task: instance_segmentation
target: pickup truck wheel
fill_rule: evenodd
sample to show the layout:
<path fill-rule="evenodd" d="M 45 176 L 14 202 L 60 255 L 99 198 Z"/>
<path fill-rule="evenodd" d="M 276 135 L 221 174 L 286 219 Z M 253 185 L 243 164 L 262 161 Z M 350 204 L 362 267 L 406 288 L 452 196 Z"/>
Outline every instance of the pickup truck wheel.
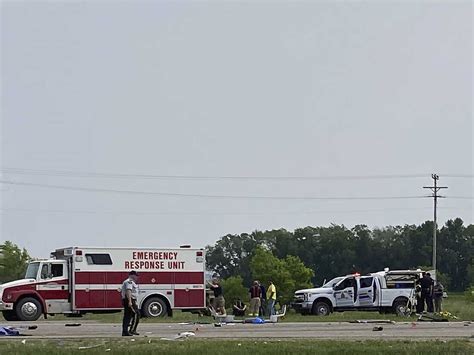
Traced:
<path fill-rule="evenodd" d="M 42 312 L 42 306 L 40 302 L 36 298 L 30 297 L 25 297 L 18 302 L 15 307 L 16 314 L 19 320 L 24 321 L 35 321 L 41 316 Z"/>
<path fill-rule="evenodd" d="M 322 302 L 318 302 L 313 306 L 312 311 L 313 315 L 324 316 L 328 316 L 330 313 L 331 312 L 330 307 L 326 302 L 320 301 Z"/>
<path fill-rule="evenodd" d="M 407 300 L 399 299 L 401 300 L 396 300 L 393 305 L 393 309 L 394 313 L 398 316 L 407 316 L 410 314 L 410 310 L 409 305 Z"/>
<path fill-rule="evenodd" d="M 145 317 L 155 318 L 158 317 L 164 317 L 167 313 L 168 312 L 166 303 L 160 298 L 156 297 L 152 297 L 145 302 L 142 308 L 142 312 Z"/>
<path fill-rule="evenodd" d="M 3 318 L 7 321 L 17 321 L 18 319 L 17 315 L 16 315 L 15 311 L 3 311 L 2 314 Z"/>

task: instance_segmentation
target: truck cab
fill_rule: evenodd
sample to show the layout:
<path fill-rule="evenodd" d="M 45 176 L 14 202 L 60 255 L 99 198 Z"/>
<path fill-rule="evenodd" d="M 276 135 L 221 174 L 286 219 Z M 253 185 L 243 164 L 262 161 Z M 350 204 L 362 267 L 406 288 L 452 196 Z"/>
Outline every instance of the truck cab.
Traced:
<path fill-rule="evenodd" d="M 332 312 L 341 311 L 359 310 L 366 311 L 392 311 L 399 314 L 406 312 L 407 306 L 412 305 L 416 302 L 414 295 L 414 289 L 416 281 L 421 277 L 421 271 L 402 270 L 394 271 L 385 270 L 377 273 L 372 273 L 367 275 L 353 274 L 335 278 L 322 286 L 318 288 L 299 290 L 295 292 L 295 300 L 292 305 L 297 312 L 305 314 L 324 315 L 328 315 Z"/>
<path fill-rule="evenodd" d="M 26 271 L 24 279 L 13 281 L 0 285 L 0 308 L 6 320 L 36 320 L 42 313 L 60 313 L 66 309 L 70 308 L 70 302 L 68 302 L 69 292 L 69 270 L 66 260 L 52 260 L 42 260 L 30 262 Z"/>

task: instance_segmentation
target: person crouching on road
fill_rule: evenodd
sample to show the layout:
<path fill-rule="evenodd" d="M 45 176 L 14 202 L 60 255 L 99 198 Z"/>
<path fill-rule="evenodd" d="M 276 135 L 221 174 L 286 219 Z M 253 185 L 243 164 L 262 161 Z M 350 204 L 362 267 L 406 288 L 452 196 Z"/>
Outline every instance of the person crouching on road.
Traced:
<path fill-rule="evenodd" d="M 236 316 L 242 317 L 245 316 L 246 306 L 241 300 L 239 297 L 234 303 L 233 308 L 233 315 Z"/>
<path fill-rule="evenodd" d="M 139 335 L 137 332 L 137 328 L 139 321 L 140 316 L 140 312 L 137 303 L 138 291 L 138 287 L 137 283 L 138 279 L 138 275 L 137 272 L 133 270 L 129 272 L 129 276 L 123 283 L 121 292 L 124 311 L 122 326 L 122 336 L 126 336 Z"/>
<path fill-rule="evenodd" d="M 249 316 L 257 316 L 259 315 L 259 311 L 261 298 L 261 289 L 259 284 L 258 281 L 254 281 L 252 286 L 251 286 L 249 290 L 250 300 L 250 311 Z"/>

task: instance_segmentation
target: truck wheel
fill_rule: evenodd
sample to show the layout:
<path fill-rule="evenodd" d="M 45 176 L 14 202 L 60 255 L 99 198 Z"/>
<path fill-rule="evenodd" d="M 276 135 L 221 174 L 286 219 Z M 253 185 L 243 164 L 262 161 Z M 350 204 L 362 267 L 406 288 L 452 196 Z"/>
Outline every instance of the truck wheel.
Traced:
<path fill-rule="evenodd" d="M 17 321 L 18 319 L 17 315 L 16 315 L 15 311 L 3 311 L 2 314 L 3 318 L 7 321 Z"/>
<path fill-rule="evenodd" d="M 410 310 L 409 305 L 407 300 L 399 299 L 400 300 L 395 300 L 395 302 L 393 304 L 393 309 L 394 313 L 398 316 L 407 316 L 410 314 Z"/>
<path fill-rule="evenodd" d="M 326 302 L 320 301 L 322 302 L 318 302 L 313 306 L 312 310 L 312 314 L 314 315 L 323 316 L 328 316 L 330 313 L 331 312 L 330 307 Z"/>
<path fill-rule="evenodd" d="M 150 318 L 159 317 L 164 317 L 167 313 L 167 306 L 165 302 L 160 298 L 156 297 L 152 297 L 145 302 L 142 308 L 142 312 L 145 317 L 152 317 Z"/>
<path fill-rule="evenodd" d="M 27 297 L 22 299 L 16 304 L 15 308 L 16 314 L 21 321 L 35 321 L 39 318 L 42 313 L 42 306 L 40 302 L 36 299 L 32 297 Z"/>

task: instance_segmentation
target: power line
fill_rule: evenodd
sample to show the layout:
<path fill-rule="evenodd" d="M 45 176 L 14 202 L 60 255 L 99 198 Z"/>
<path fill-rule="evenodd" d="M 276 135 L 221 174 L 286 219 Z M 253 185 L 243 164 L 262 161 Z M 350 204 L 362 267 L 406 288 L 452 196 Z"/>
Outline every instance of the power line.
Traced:
<path fill-rule="evenodd" d="M 443 177 L 454 178 L 462 178 L 473 179 L 474 177 L 474 175 L 472 174 L 443 174 Z"/>
<path fill-rule="evenodd" d="M 8 212 L 33 213 L 71 214 L 101 214 L 124 215 L 192 215 L 207 216 L 230 215 L 241 215 L 245 216 L 252 215 L 297 215 L 320 214 L 353 213 L 372 213 L 392 211 L 401 211 L 424 210 L 432 209 L 429 207 L 417 207 L 405 208 L 390 208 L 368 209 L 335 210 L 320 210 L 298 211 L 289 211 L 273 212 L 269 211 L 255 212 L 233 212 L 211 211 L 201 211 L 197 212 L 189 211 L 109 211 L 87 210 L 61 210 L 39 209 L 15 208 L 0 208 L 0 211 Z"/>
<path fill-rule="evenodd" d="M 361 196 L 355 197 L 351 196 L 341 197 L 326 197 L 304 196 L 299 197 L 295 196 L 260 196 L 230 195 L 195 194 L 181 193 L 147 191 L 125 190 L 96 188 L 72 186 L 58 185 L 23 182 L 4 180 L 0 180 L 0 183 L 9 185 L 24 186 L 37 187 L 86 192 L 96 192 L 115 193 L 139 195 L 148 195 L 176 197 L 204 198 L 221 199 L 255 199 L 278 200 L 385 200 L 408 199 L 416 199 L 429 197 L 431 196 Z"/>
<path fill-rule="evenodd" d="M 426 178 L 427 174 L 391 174 L 369 175 L 347 175 L 295 176 L 245 176 L 191 175 L 164 175 L 142 174 L 107 173 L 82 172 L 54 170 L 42 170 L 15 168 L 9 168 L 5 167 L 0 169 L 4 174 L 25 175 L 32 175 L 55 176 L 85 178 L 107 178 L 130 179 L 171 179 L 194 180 L 371 180 L 421 178 Z"/>

